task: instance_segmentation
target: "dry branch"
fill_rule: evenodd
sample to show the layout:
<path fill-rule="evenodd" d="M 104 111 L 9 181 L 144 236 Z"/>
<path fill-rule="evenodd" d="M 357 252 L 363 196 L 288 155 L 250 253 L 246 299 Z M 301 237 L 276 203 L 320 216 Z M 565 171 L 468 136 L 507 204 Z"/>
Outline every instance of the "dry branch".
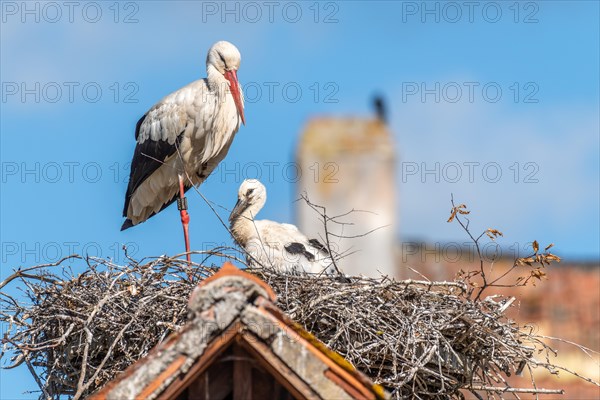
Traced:
<path fill-rule="evenodd" d="M 387 278 L 379 279 L 351 278 L 345 283 L 334 277 L 284 275 L 258 269 L 250 271 L 271 285 L 278 295 L 278 305 L 294 319 L 376 381 L 392 391 L 394 398 L 460 398 L 462 389 L 483 392 L 487 397 L 500 398 L 506 393 L 551 393 L 543 388 L 509 388 L 504 377 L 527 368 L 528 372 L 539 366 L 553 371 L 558 368 L 547 361 L 554 353 L 537 335 L 505 317 L 506 302 L 490 300 L 472 301 L 463 282 L 395 281 Z M 118 265 L 109 260 L 73 256 L 58 263 L 29 268 L 13 274 L 0 293 L 0 319 L 6 326 L 2 355 L 4 366 L 10 368 L 25 363 L 38 382 L 41 398 L 83 398 L 100 387 L 185 323 L 187 302 L 191 291 L 198 281 L 214 273 L 216 268 L 197 264 L 193 265 L 194 283 L 188 280 L 189 265 L 181 259 L 164 257 Z M 228 248 L 196 253 L 208 258 L 216 256 L 234 258 Z M 9 288 L 20 284 L 26 297 L 7 294 Z M 84 274 L 73 273 L 75 267 L 85 267 Z"/>

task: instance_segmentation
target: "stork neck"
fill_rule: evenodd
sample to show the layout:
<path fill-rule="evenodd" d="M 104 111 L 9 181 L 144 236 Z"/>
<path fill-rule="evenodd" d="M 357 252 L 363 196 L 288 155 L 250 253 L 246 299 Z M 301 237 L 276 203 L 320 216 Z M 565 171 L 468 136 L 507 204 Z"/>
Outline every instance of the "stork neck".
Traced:
<path fill-rule="evenodd" d="M 229 82 L 225 78 L 222 73 L 220 73 L 213 65 L 209 64 L 207 66 L 207 83 L 211 91 L 215 92 L 220 96 L 225 96 L 225 95 L 229 89 Z"/>
<path fill-rule="evenodd" d="M 255 217 L 262 207 L 262 204 L 253 204 L 248 207 L 240 214 L 235 217 L 231 224 L 231 230 L 235 239 L 242 247 L 246 246 L 247 242 L 251 239 L 258 236 L 257 229 L 255 225 Z"/>

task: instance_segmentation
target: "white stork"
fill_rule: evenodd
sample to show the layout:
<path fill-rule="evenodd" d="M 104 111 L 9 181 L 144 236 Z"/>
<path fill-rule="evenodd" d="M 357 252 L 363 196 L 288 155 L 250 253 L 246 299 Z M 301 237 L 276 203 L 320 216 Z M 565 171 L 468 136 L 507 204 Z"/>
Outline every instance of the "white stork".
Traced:
<path fill-rule="evenodd" d="M 209 49 L 206 62 L 207 78 L 195 81 L 165 97 L 148 110 L 137 123 L 135 133 L 137 143 L 131 165 L 130 179 L 125 199 L 123 215 L 126 219 L 121 230 L 129 228 L 145 221 L 177 200 L 183 226 L 188 262 L 190 249 L 188 230 L 189 218 L 185 193 L 192 185 L 200 185 L 226 155 L 241 124 L 245 124 L 243 94 L 237 78 L 237 73 L 241 60 L 240 52 L 233 44 L 220 40 Z"/>
<path fill-rule="evenodd" d="M 268 220 L 255 220 L 255 217 L 265 204 L 267 195 L 265 186 L 259 181 L 254 179 L 247 179 L 241 185 L 238 192 L 238 200 L 229 218 L 231 231 L 235 241 L 249 253 L 249 262 L 263 267 L 270 268 L 278 272 L 303 273 L 301 272 L 335 274 L 336 268 L 326 247 L 316 239 L 308 239 L 295 225 L 279 223 Z"/>

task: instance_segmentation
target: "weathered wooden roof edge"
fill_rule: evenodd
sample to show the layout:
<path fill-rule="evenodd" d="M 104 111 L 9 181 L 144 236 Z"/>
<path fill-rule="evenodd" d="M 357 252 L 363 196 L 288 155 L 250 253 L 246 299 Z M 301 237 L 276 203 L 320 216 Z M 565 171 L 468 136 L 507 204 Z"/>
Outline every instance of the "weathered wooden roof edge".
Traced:
<path fill-rule="evenodd" d="M 286 315 L 274 303 L 277 297 L 269 285 L 255 276 L 240 270 L 227 261 L 218 273 L 201 282 L 193 291 L 188 304 L 188 321 L 181 329 L 156 346 L 143 358 L 133 364 L 117 377 L 90 397 L 95 400 L 131 398 L 144 398 L 151 399 L 162 398 L 165 391 L 173 393 L 178 390 L 167 390 L 173 385 L 182 385 L 190 380 L 189 373 L 200 374 L 207 366 L 194 365 L 199 362 L 210 363 L 207 353 L 217 353 L 230 344 L 234 336 L 246 341 L 249 334 L 264 341 L 265 346 L 260 347 L 261 351 L 271 353 L 284 363 L 320 397 L 345 394 L 347 398 L 376 399 L 389 397 L 385 390 L 357 370 L 339 354 L 329 349 L 315 337 Z M 304 364 L 300 367 L 300 362 L 306 362 L 315 369 L 308 371 Z M 298 353 L 306 354 L 305 358 L 297 357 Z"/>

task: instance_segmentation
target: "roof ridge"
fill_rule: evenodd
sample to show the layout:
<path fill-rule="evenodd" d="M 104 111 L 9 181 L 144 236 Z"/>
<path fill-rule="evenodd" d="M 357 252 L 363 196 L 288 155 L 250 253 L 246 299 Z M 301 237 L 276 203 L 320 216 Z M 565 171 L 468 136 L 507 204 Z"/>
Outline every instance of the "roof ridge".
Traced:
<path fill-rule="evenodd" d="M 267 283 L 256 276 L 239 269 L 230 262 L 226 261 L 216 274 L 204 279 L 198 284 L 197 288 L 202 288 L 209 284 L 222 278 L 229 277 L 239 277 L 244 278 L 251 281 L 259 286 L 266 291 L 267 294 L 270 301 L 275 302 L 277 298 L 277 296 L 271 287 Z"/>

